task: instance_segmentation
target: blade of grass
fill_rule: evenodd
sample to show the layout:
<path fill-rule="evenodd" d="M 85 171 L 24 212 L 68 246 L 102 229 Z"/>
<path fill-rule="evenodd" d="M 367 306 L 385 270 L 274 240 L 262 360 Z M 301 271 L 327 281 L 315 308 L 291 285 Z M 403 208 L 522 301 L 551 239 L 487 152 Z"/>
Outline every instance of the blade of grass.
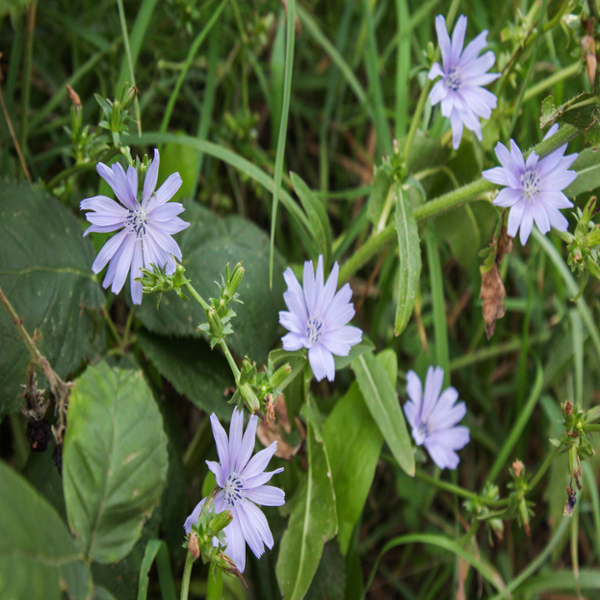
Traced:
<path fill-rule="evenodd" d="M 273 199 L 272 204 L 271 225 L 269 271 L 269 283 L 272 288 L 273 273 L 275 232 L 277 223 L 277 208 L 280 194 L 287 129 L 291 91 L 294 52 L 296 7 L 295 0 L 288 0 L 287 5 L 287 15 L 285 69 L 284 77 L 282 109 L 277 148 L 275 165 Z"/>
<path fill-rule="evenodd" d="M 593 469 L 588 461 L 587 461 L 582 464 L 583 475 L 586 482 L 586 488 L 590 496 L 590 500 L 592 508 L 595 532 L 595 538 L 593 541 L 595 548 L 596 557 L 598 562 L 600 559 L 600 502 L 596 479 Z"/>
<path fill-rule="evenodd" d="M 159 130 L 162 134 L 167 131 L 170 119 L 181 87 L 194 59 L 204 40 L 215 24 L 226 6 L 229 0 L 222 0 L 218 8 L 213 13 L 209 21 L 194 40 L 190 48 L 184 64 L 174 87 L 168 101 Z"/>
<path fill-rule="evenodd" d="M 387 120 L 379 70 L 379 59 L 377 46 L 376 35 L 372 12 L 369 4 L 369 0 L 363 0 L 363 15 L 367 33 L 367 42 L 365 50 L 365 64 L 369 81 L 369 88 L 374 107 L 374 115 L 375 127 L 377 134 L 377 144 L 379 155 L 385 154 L 391 157 L 392 151 L 392 143 Z"/>
<path fill-rule="evenodd" d="M 402 138 L 406 133 L 408 125 L 409 87 L 409 78 L 411 66 L 410 60 L 411 56 L 410 51 L 410 35 L 406 34 L 399 39 L 397 55 L 396 84 L 395 125 L 395 135 L 396 139 Z M 397 24 L 399 33 L 403 27 L 407 29 L 410 27 L 410 15 L 407 0 L 396 0 Z"/>
<path fill-rule="evenodd" d="M 530 418 L 540 396 L 543 387 L 544 377 L 543 369 L 538 359 L 536 357 L 536 377 L 533 388 L 527 401 L 521 411 L 519 412 L 518 417 L 509 435 L 497 456 L 488 474 L 487 479 L 488 482 L 493 482 L 498 476 L 514 447 L 517 443 Z"/>
<path fill-rule="evenodd" d="M 135 79 L 134 66 L 130 49 L 129 39 L 123 4 L 123 0 L 117 0 L 120 22 L 124 43 L 126 60 L 131 84 L 132 87 L 136 87 Z M 134 101 L 134 106 L 138 130 L 138 134 L 142 135 L 141 117 L 138 98 L 136 94 Z M 117 98 L 121 92 L 121 88 L 114 91 Z"/>

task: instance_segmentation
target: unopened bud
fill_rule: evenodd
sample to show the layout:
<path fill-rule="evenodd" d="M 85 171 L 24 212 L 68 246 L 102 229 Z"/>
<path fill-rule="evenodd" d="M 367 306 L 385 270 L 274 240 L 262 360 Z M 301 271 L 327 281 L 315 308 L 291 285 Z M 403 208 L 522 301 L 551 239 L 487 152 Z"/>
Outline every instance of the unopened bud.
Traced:
<path fill-rule="evenodd" d="M 260 404 L 256 395 L 249 384 L 245 383 L 239 387 L 239 391 L 244 401 L 250 412 L 254 414 L 260 409 Z"/>
<path fill-rule="evenodd" d="M 221 320 L 218 315 L 216 310 L 212 307 L 206 310 L 207 319 L 209 324 L 209 328 L 211 335 L 218 338 L 221 337 L 222 332 L 223 328 Z"/>
<path fill-rule="evenodd" d="M 225 297 L 230 300 L 234 297 L 243 279 L 245 272 L 241 262 L 238 262 L 234 268 L 231 274 L 228 274 L 228 279 L 225 287 L 224 294 Z"/>
<path fill-rule="evenodd" d="M 73 88 L 68 84 L 66 84 L 66 86 L 67 92 L 72 102 L 74 107 L 77 111 L 81 110 L 82 105 L 81 102 L 80 98 Z"/>
<path fill-rule="evenodd" d="M 208 527 L 210 536 L 215 536 L 222 530 L 230 524 L 233 518 L 231 511 L 227 510 L 217 514 L 211 520 Z"/>
<path fill-rule="evenodd" d="M 122 110 L 128 110 L 134 102 L 136 96 L 139 95 L 139 91 L 137 87 L 133 86 L 124 94 L 121 105 Z"/>
<path fill-rule="evenodd" d="M 520 477 L 521 474 L 524 467 L 523 462 L 519 460 L 515 460 L 517 461 L 513 462 L 512 467 L 517 478 Z"/>
<path fill-rule="evenodd" d="M 585 242 L 588 247 L 594 247 L 600 245 L 600 229 L 594 229 L 586 235 Z"/>
<path fill-rule="evenodd" d="M 573 406 L 571 402 L 570 401 L 566 401 L 564 407 L 565 414 L 568 416 L 571 416 L 573 412 Z"/>
<path fill-rule="evenodd" d="M 284 382 L 287 378 L 291 372 L 291 367 L 288 363 L 279 368 L 272 376 L 270 380 L 270 384 L 273 389 L 278 389 Z"/>
<path fill-rule="evenodd" d="M 198 537 L 196 533 L 192 531 L 193 532 L 189 535 L 188 542 L 188 550 L 196 560 L 200 555 L 199 542 Z"/>

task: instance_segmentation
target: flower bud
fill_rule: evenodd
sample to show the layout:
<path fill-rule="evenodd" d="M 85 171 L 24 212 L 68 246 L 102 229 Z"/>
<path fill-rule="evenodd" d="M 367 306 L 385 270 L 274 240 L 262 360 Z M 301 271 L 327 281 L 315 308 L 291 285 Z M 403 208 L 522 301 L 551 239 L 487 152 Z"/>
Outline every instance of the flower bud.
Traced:
<path fill-rule="evenodd" d="M 248 408 L 253 414 L 260 409 L 260 405 L 259 401 L 250 384 L 246 383 L 240 386 L 239 391 L 243 399 L 245 404 Z"/>
<path fill-rule="evenodd" d="M 272 376 L 270 380 L 270 386 L 274 389 L 278 389 L 284 382 L 287 378 L 291 372 L 291 366 L 287 363 L 278 369 Z"/>
<path fill-rule="evenodd" d="M 200 555 L 198 536 L 194 531 L 189 535 L 188 542 L 188 550 L 196 560 Z"/>
<path fill-rule="evenodd" d="M 231 511 L 227 510 L 217 514 L 213 517 L 209 523 L 208 527 L 209 535 L 215 536 L 222 530 L 230 524 L 233 518 Z"/>
<path fill-rule="evenodd" d="M 128 110 L 132 105 L 134 101 L 136 96 L 139 95 L 139 91 L 137 87 L 131 86 L 124 94 L 122 98 L 121 105 L 122 110 Z"/>
<path fill-rule="evenodd" d="M 231 274 L 227 273 L 228 276 L 223 295 L 229 300 L 233 299 L 243 279 L 246 270 L 242 267 L 242 263 L 238 262 L 233 270 Z"/>

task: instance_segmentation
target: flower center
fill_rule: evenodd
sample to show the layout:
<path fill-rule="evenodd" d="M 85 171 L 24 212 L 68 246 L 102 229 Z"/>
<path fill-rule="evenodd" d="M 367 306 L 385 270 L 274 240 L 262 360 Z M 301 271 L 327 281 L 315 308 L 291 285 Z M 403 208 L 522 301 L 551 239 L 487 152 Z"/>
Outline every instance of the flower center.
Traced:
<path fill-rule="evenodd" d="M 312 345 L 318 342 L 322 334 L 323 330 L 323 324 L 318 316 L 312 316 L 308 321 L 306 334 Z"/>
<path fill-rule="evenodd" d="M 431 428 L 428 422 L 424 421 L 419 425 L 418 432 L 422 438 L 428 438 L 431 433 Z"/>
<path fill-rule="evenodd" d="M 241 478 L 236 473 L 232 473 L 228 478 L 223 489 L 225 502 L 233 509 L 244 497 L 243 492 L 243 486 Z"/>
<path fill-rule="evenodd" d="M 143 239 L 146 234 L 147 217 L 144 211 L 140 208 L 136 208 L 136 211 L 129 211 L 129 215 L 125 219 L 125 226 L 129 234 L 134 234 L 139 239 Z"/>
<path fill-rule="evenodd" d="M 538 194 L 539 190 L 540 178 L 536 170 L 527 170 L 521 177 L 521 183 L 525 199 L 530 200 Z"/>
<path fill-rule="evenodd" d="M 462 78 L 461 74 L 459 70 L 453 67 L 446 76 L 445 81 L 447 87 L 451 90 L 455 92 L 459 90 L 462 85 Z"/>

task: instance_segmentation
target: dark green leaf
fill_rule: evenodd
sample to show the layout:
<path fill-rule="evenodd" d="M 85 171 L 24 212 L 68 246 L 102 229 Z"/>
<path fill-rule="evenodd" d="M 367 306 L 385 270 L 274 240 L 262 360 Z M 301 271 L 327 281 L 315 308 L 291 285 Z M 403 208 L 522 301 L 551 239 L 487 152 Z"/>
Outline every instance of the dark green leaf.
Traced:
<path fill-rule="evenodd" d="M 278 582 L 282 595 L 288 600 L 299 600 L 304 597 L 317 570 L 325 542 L 331 539 L 337 533 L 337 519 L 335 507 L 335 498 L 331 478 L 331 472 L 325 446 L 317 440 L 312 423 L 308 420 L 306 441 L 308 462 L 308 473 L 306 479 L 291 502 L 292 510 L 287 529 L 282 539 L 276 570 Z"/>
<path fill-rule="evenodd" d="M 574 198 L 578 195 L 584 192 L 591 192 L 600 186 L 600 152 L 588 147 L 587 149 L 580 153 L 570 169 L 577 171 L 577 178 L 562 192 L 570 198 Z"/>
<path fill-rule="evenodd" d="M 352 362 L 352 367 L 355 372 L 360 390 L 370 411 L 394 457 L 407 474 L 413 476 L 415 469 L 414 455 L 410 439 L 395 389 L 391 383 L 385 369 L 372 353 L 368 353 L 359 357 Z"/>
<path fill-rule="evenodd" d="M 386 166 L 376 168 L 373 182 L 373 186 L 368 200 L 367 209 L 368 216 L 374 226 L 378 225 L 384 205 L 385 205 L 393 180 L 390 171 L 390 169 Z"/>
<path fill-rule="evenodd" d="M 94 319 L 89 309 L 98 309 L 105 300 L 91 268 L 94 257 L 91 243 L 82 237 L 81 226 L 69 211 L 55 199 L 36 187 L 2 181 L 0 186 L 0 285 L 31 337 L 36 331 L 36 345 L 59 375 L 65 378 L 80 366 L 86 357 L 94 337 Z M 7 316 L 4 310 L 0 309 L 0 417 L 19 408 L 18 398 L 22 391 L 20 384 L 24 383 L 29 354 L 16 329 Z"/>
<path fill-rule="evenodd" d="M 246 355 L 258 362 L 265 362 L 267 354 L 277 339 L 279 331 L 278 311 L 285 308 L 283 301 L 284 283 L 282 274 L 285 267 L 282 258 L 276 253 L 273 289 L 269 289 L 269 274 L 268 270 L 269 242 L 267 235 L 253 223 L 236 216 L 222 219 L 203 209 L 198 209 L 190 227 L 181 234 L 180 241 L 186 275 L 203 298 L 219 297 L 220 293 L 215 281 L 221 282 L 220 274 L 225 274 L 225 265 L 229 262 L 231 269 L 238 261 L 242 261 L 246 272 L 238 291 L 243 304 L 233 303 L 232 307 L 238 316 L 231 321 L 234 333 L 226 339 L 232 350 L 241 356 Z M 150 331 L 166 335 L 188 336 L 199 335 L 196 329 L 198 325 L 206 321 L 206 314 L 195 301 L 183 302 L 174 293 L 164 294 L 158 312 L 155 303 L 145 300 L 136 313 Z M 192 210 L 183 214 L 190 219 Z"/>
<path fill-rule="evenodd" d="M 158 503 L 167 478 L 167 440 L 158 408 L 141 372 L 113 369 L 102 363 L 88 369 L 76 382 L 70 397 L 69 420 L 64 447 L 63 470 L 65 497 L 69 522 L 72 530 L 78 537 L 86 555 L 99 563 L 110 563 L 120 560 L 129 553 L 141 535 L 143 525 Z"/>
<path fill-rule="evenodd" d="M 413 310 L 417 295 L 422 264 L 420 243 L 417 223 L 413 213 L 414 208 L 408 194 L 404 194 L 400 184 L 396 183 L 394 185 L 396 216 L 395 223 L 398 238 L 399 252 L 399 287 L 394 330 L 396 337 L 403 331 L 409 320 Z"/>
<path fill-rule="evenodd" d="M 66 589 L 70 600 L 86 600 L 92 597 L 92 581 L 90 572 L 66 527 L 56 512 L 24 479 L 0 461 L 0 599 L 61 600 Z"/>
<path fill-rule="evenodd" d="M 199 408 L 210 414 L 214 411 L 220 419 L 229 420 L 233 409 L 232 405 L 227 404 L 226 390 L 235 384 L 226 360 L 219 349 L 211 351 L 209 346 L 203 339 L 185 338 L 172 338 L 151 334 L 144 330 L 140 330 L 137 335 L 140 346 L 147 357 L 180 394 L 184 395 Z"/>
<path fill-rule="evenodd" d="M 585 133 L 586 144 L 587 143 L 597 147 L 600 142 L 600 120 L 599 99 L 597 95 L 589 92 L 585 92 L 573 97 L 556 108 L 553 96 L 546 97 L 542 103 L 542 113 L 540 119 L 540 127 L 543 129 L 547 126 L 556 122 L 561 123 L 569 123 Z"/>
<path fill-rule="evenodd" d="M 306 593 L 305 600 L 344 600 L 344 590 L 346 579 L 345 561 L 335 540 L 332 540 L 325 544 L 320 562 L 310 587 Z"/>

